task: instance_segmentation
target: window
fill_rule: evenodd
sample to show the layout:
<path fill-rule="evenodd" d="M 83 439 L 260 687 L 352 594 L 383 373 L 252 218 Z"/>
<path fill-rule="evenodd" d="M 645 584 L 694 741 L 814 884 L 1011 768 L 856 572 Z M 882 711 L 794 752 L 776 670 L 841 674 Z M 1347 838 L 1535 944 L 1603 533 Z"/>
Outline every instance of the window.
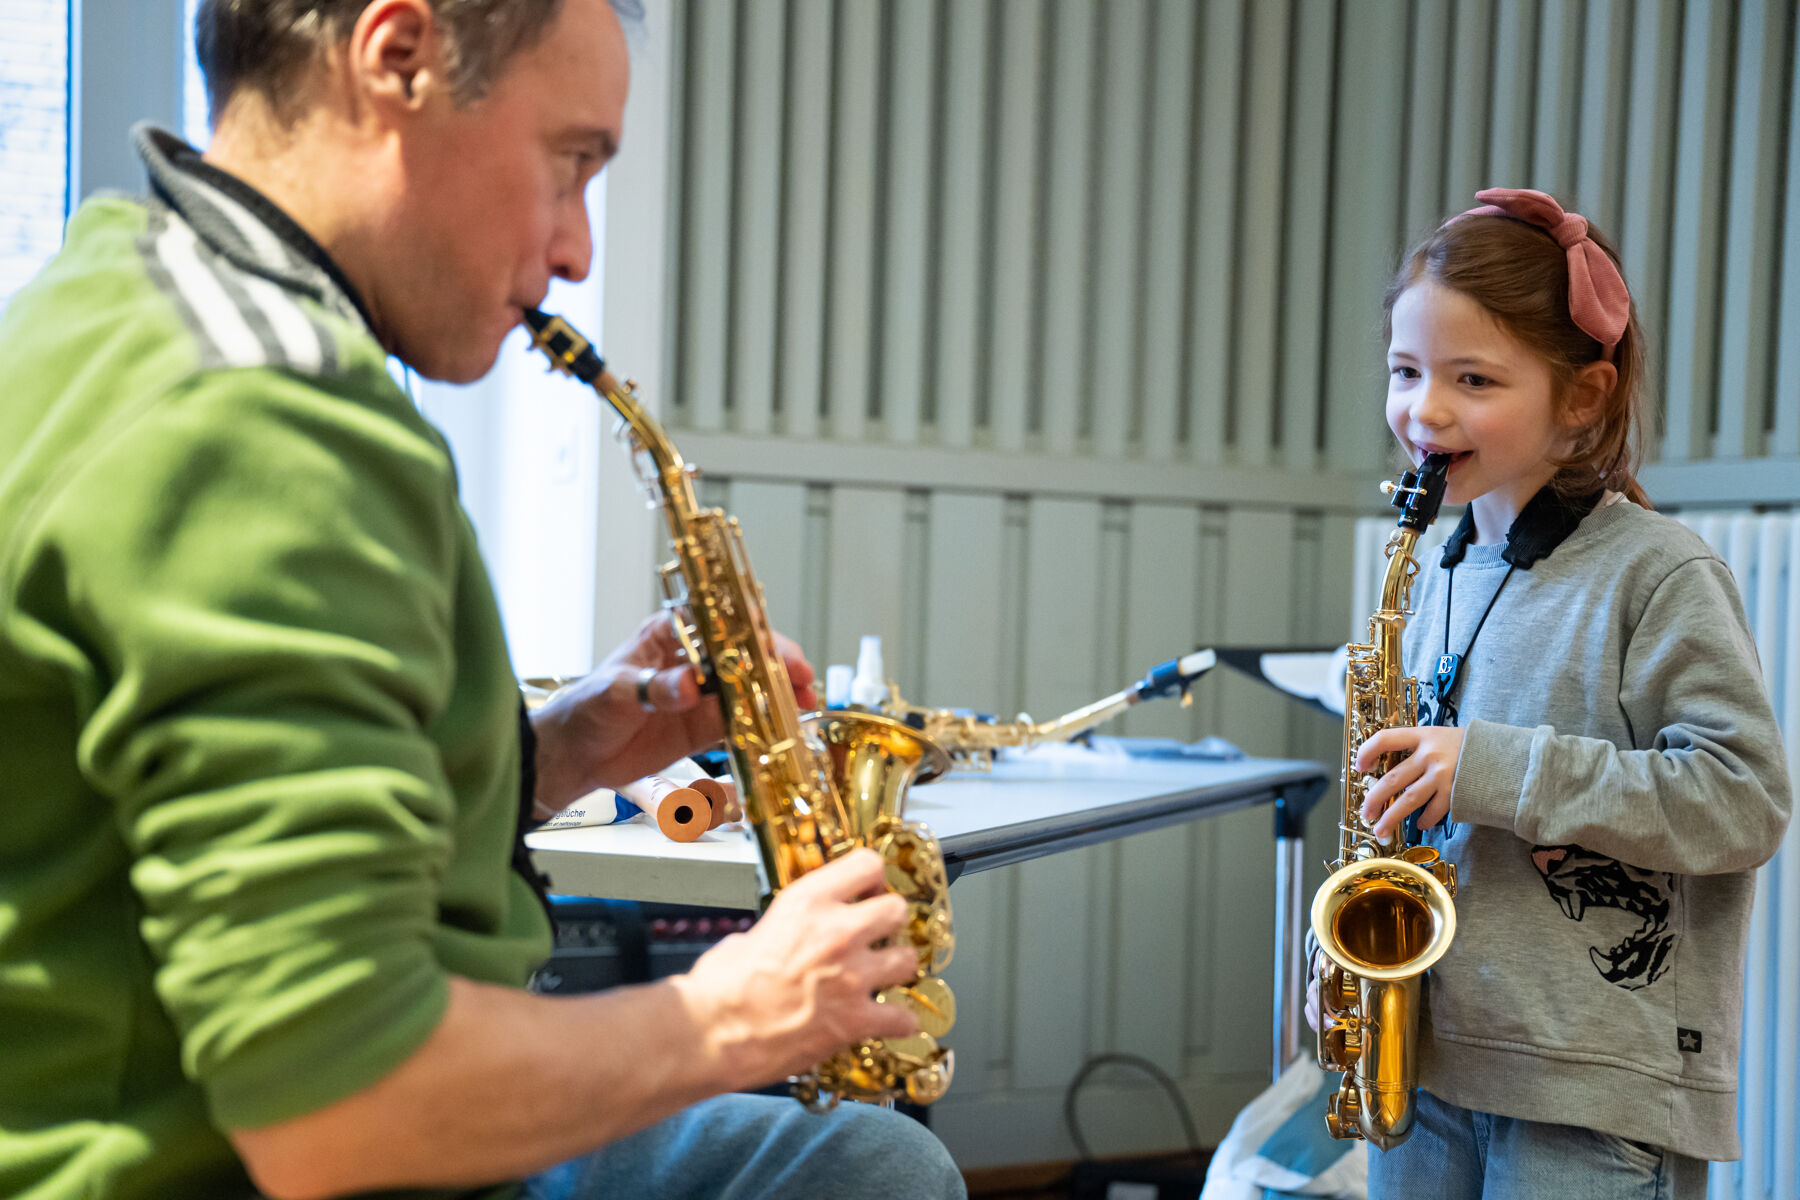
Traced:
<path fill-rule="evenodd" d="M 0 177 L 6 180 L 4 197 L 0 199 L 0 308 L 43 266 L 59 247 L 67 209 L 68 155 L 69 6 L 67 0 L 8 0 L 0 14 Z"/>
<path fill-rule="evenodd" d="M 180 133 L 192 146 L 204 150 L 211 140 L 203 73 L 199 68 L 193 34 L 195 17 L 200 0 L 183 0 L 182 44 L 184 65 L 182 85 L 182 126 Z"/>

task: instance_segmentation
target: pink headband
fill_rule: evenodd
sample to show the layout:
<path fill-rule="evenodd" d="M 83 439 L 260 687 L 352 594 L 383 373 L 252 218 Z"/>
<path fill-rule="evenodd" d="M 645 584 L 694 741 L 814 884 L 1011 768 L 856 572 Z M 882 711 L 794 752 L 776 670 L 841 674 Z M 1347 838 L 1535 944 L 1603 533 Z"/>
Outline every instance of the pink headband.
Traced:
<path fill-rule="evenodd" d="M 1623 278 L 1610 256 L 1589 236 L 1588 222 L 1578 214 L 1565 212 L 1555 199 L 1543 192 L 1529 189 L 1488 188 L 1475 193 L 1482 205 L 1451 218 L 1446 225 L 1470 216 L 1487 215 L 1508 217 L 1545 229 L 1568 254 L 1570 315 L 1575 326 L 1601 343 L 1606 361 L 1611 361 L 1630 319 L 1630 297 Z"/>

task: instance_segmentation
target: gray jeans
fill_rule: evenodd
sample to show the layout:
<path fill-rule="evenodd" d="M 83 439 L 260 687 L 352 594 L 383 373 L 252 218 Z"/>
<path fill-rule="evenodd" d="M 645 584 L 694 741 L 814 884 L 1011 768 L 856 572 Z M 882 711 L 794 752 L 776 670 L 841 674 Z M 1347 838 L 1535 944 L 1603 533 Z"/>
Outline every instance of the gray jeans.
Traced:
<path fill-rule="evenodd" d="M 806 1200 L 813 1197 L 849 1200 L 964 1200 L 967 1188 L 941 1142 L 918 1122 L 889 1110 L 847 1102 L 828 1115 L 812 1114 L 792 1099 L 733 1094 L 704 1101 L 636 1134 L 537 1175 L 526 1183 L 525 1200 Z"/>

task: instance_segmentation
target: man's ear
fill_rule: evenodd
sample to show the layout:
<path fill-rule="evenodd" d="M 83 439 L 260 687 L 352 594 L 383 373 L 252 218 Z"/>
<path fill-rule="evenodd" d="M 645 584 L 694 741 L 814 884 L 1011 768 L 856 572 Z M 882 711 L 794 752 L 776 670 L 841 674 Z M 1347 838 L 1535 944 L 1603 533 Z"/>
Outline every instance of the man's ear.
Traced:
<path fill-rule="evenodd" d="M 1618 374 L 1616 366 L 1609 362 L 1594 362 L 1584 366 L 1577 371 L 1567 393 L 1567 401 L 1563 407 L 1562 422 L 1566 427 L 1573 428 L 1584 426 L 1598 419 L 1617 386 Z"/>
<path fill-rule="evenodd" d="M 443 39 L 428 0 L 374 0 L 359 15 L 349 41 L 349 67 L 361 93 L 371 104 L 415 110 L 421 107 L 428 92 L 446 84 Z"/>

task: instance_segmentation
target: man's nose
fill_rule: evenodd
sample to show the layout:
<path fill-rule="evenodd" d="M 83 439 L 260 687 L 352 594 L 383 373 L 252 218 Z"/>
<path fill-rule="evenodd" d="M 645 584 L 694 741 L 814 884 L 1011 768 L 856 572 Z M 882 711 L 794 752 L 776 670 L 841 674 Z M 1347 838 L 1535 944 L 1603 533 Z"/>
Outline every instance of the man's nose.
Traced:
<path fill-rule="evenodd" d="M 563 210 L 553 235 L 550 250 L 550 269 L 555 276 L 578 284 L 588 276 L 592 260 L 592 237 L 584 197 L 577 196 L 563 206 Z"/>

